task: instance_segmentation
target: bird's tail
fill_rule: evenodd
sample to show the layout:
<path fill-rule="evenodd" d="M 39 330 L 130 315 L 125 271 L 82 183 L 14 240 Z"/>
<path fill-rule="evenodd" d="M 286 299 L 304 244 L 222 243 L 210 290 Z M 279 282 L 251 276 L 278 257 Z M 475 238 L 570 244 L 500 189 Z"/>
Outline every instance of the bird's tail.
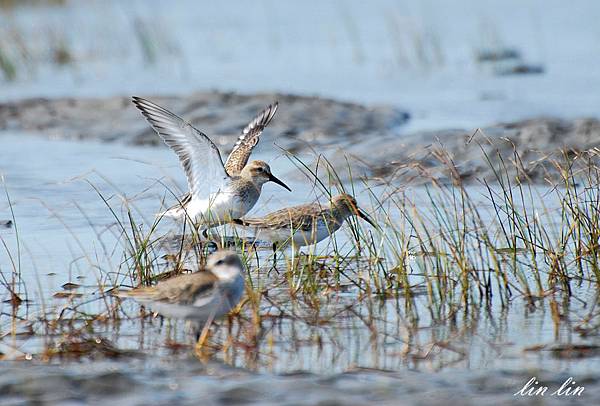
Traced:
<path fill-rule="evenodd" d="M 252 221 L 249 219 L 246 220 L 237 218 L 239 219 L 233 219 L 230 221 L 234 224 L 246 227 L 251 227 L 254 225 Z"/>
<path fill-rule="evenodd" d="M 133 298 L 137 300 L 150 300 L 154 291 L 154 287 L 139 287 L 139 288 L 124 290 L 121 289 L 111 292 L 111 295 L 121 298 Z"/>
<path fill-rule="evenodd" d="M 121 290 L 123 289 L 116 290 L 111 291 L 109 295 L 121 298 L 128 298 L 132 297 L 131 294 L 132 289 L 126 290 Z"/>
<path fill-rule="evenodd" d="M 186 207 L 191 201 L 192 197 L 190 193 L 185 194 L 177 203 L 170 207 L 166 210 L 155 215 L 158 217 L 179 218 L 183 218 L 187 216 Z"/>
<path fill-rule="evenodd" d="M 182 207 L 178 205 L 179 206 L 174 206 L 164 211 L 160 212 L 155 215 L 156 217 L 179 218 L 185 216 L 185 211 Z"/>

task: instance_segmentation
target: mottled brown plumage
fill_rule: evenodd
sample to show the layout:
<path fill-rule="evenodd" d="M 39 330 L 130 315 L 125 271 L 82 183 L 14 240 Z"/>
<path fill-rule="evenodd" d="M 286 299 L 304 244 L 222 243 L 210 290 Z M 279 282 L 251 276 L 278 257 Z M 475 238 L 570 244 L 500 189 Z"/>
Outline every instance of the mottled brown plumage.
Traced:
<path fill-rule="evenodd" d="M 338 230 L 346 219 L 352 215 L 356 215 L 366 220 L 371 225 L 375 226 L 374 222 L 359 208 L 355 199 L 346 193 L 331 198 L 330 205 L 322 205 L 318 203 L 305 204 L 282 209 L 268 214 L 260 218 L 236 219 L 235 223 L 241 225 L 254 228 L 256 233 L 262 233 L 275 243 L 291 244 L 297 246 L 310 245 L 318 242 L 326 238 Z"/>
<path fill-rule="evenodd" d="M 331 222 L 337 222 L 337 218 L 336 213 L 328 206 L 323 206 L 319 203 L 311 203 L 291 207 L 278 210 L 268 214 L 260 218 L 249 218 L 241 220 L 236 220 L 236 223 L 247 226 L 253 226 L 272 229 L 291 228 L 295 230 L 309 231 L 319 219 L 326 219 Z"/>
<path fill-rule="evenodd" d="M 127 291 L 120 291 L 116 295 L 122 297 L 130 297 L 167 317 L 179 318 L 199 322 L 204 322 L 222 316 L 231 310 L 240 300 L 244 290 L 243 266 L 239 257 L 235 252 L 227 251 L 218 251 L 209 257 L 205 268 L 195 273 L 182 275 L 160 282 L 154 286 L 138 288 Z"/>
<path fill-rule="evenodd" d="M 127 292 L 127 296 L 140 300 L 146 300 L 159 301 L 169 303 L 175 303 L 185 305 L 191 305 L 197 296 L 208 293 L 214 288 L 218 278 L 210 271 L 203 269 L 195 273 L 180 275 L 161 282 L 154 286 L 137 288 Z"/>
<path fill-rule="evenodd" d="M 230 176 L 239 174 L 246 165 L 253 149 L 259 141 L 261 134 L 265 128 L 271 121 L 275 115 L 279 104 L 276 102 L 268 106 L 245 127 L 229 155 L 225 164 L 225 169 Z"/>

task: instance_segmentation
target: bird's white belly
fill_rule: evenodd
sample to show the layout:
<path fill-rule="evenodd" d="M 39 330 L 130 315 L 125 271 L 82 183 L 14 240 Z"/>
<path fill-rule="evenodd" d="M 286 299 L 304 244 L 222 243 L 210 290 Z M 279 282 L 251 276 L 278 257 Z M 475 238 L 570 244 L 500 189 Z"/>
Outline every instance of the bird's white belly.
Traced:
<path fill-rule="evenodd" d="M 228 313 L 233 308 L 237 305 L 244 293 L 244 277 L 239 275 L 233 282 L 219 287 L 211 295 L 197 298 L 192 304 L 169 303 L 160 301 L 137 299 L 137 301 L 149 307 L 152 311 L 160 314 L 165 317 L 188 320 L 200 323 L 217 319 Z"/>
<path fill-rule="evenodd" d="M 211 196 L 209 199 L 196 200 L 192 199 L 187 210 L 189 216 L 199 223 L 212 224 L 218 224 L 230 221 L 232 219 L 241 218 L 254 206 L 255 202 L 250 199 L 244 199 L 235 193 L 227 192 L 221 192 Z"/>
<path fill-rule="evenodd" d="M 160 314 L 165 317 L 170 318 L 190 320 L 201 321 L 206 321 L 211 317 L 213 313 L 216 313 L 217 308 L 214 303 L 207 303 L 202 309 L 191 305 L 186 305 L 173 303 L 155 302 L 148 303 L 148 305 L 152 311 Z M 219 317 L 216 314 L 215 317 Z"/>

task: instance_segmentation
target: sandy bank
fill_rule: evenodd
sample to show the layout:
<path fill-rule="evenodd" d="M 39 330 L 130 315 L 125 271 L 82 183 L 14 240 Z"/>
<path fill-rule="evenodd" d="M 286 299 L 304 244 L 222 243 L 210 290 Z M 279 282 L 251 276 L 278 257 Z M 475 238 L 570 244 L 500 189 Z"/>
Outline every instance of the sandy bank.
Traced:
<path fill-rule="evenodd" d="M 489 125 L 481 129 L 446 129 L 435 131 L 409 133 L 402 127 L 410 118 L 410 113 L 388 106 L 365 106 L 316 97 L 308 97 L 280 94 L 241 95 L 229 93 L 209 92 L 180 97 L 149 97 L 187 119 L 210 136 L 226 153 L 233 144 L 241 128 L 267 104 L 275 100 L 280 101 L 280 109 L 275 119 L 263 135 L 260 148 L 264 151 L 274 144 L 294 153 L 305 154 L 323 154 L 340 170 L 347 166 L 347 156 L 356 173 L 401 181 L 426 181 L 428 176 L 445 177 L 447 173 L 439 157 L 439 150 L 445 150 L 456 165 L 463 180 L 492 179 L 494 174 L 485 158 L 484 151 L 495 165 L 499 163 L 498 152 L 507 162 L 514 158 L 514 149 L 520 154 L 523 172 L 536 181 L 541 181 L 553 170 L 552 159 L 559 158 L 565 149 L 575 153 L 592 150 L 600 144 L 600 121 L 594 118 L 567 120 L 549 117 L 540 117 L 522 121 Z M 42 134 L 50 138 L 113 141 L 142 145 L 162 145 L 159 139 L 140 116 L 127 97 L 103 99 L 34 99 L 0 104 L 0 130 L 4 132 L 20 132 Z"/>

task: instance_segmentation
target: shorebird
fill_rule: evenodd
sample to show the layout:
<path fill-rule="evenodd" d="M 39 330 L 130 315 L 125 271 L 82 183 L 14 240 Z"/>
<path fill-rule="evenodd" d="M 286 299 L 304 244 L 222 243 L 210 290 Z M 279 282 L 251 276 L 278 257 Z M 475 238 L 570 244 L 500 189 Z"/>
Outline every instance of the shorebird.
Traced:
<path fill-rule="evenodd" d="M 330 205 L 323 206 L 319 203 L 306 204 L 282 209 L 268 214 L 261 218 L 234 219 L 233 223 L 254 229 L 255 234 L 263 235 L 273 243 L 274 248 L 282 246 L 292 245 L 295 249 L 303 246 L 315 244 L 330 236 L 337 231 L 348 217 L 355 215 L 363 219 L 376 228 L 376 225 L 364 211 L 358 207 L 355 198 L 347 194 L 341 194 L 331 198 Z"/>
<path fill-rule="evenodd" d="M 223 224 L 233 219 L 242 217 L 253 208 L 259 197 L 264 184 L 271 181 L 291 191 L 287 185 L 273 175 L 268 164 L 258 160 L 247 163 L 253 149 L 259 141 L 260 134 L 272 119 L 279 105 L 275 103 L 266 108 L 244 128 L 224 165 L 217 146 L 203 133 L 175 114 L 149 101 L 139 97 L 132 97 L 133 102 L 153 128 L 170 148 L 176 153 L 185 172 L 189 189 L 189 193 L 181 199 L 181 203 L 158 215 L 180 219 L 190 218 L 204 230 L 214 226 Z"/>
<path fill-rule="evenodd" d="M 183 319 L 195 324 L 197 335 L 201 327 L 226 314 L 239 303 L 244 291 L 243 266 L 240 259 L 236 253 L 229 251 L 217 251 L 209 256 L 205 268 L 194 273 L 177 276 L 160 282 L 154 286 L 137 288 L 127 291 L 119 291 L 116 296 L 132 298 L 140 303 L 148 306 L 151 310 L 169 318 Z"/>

